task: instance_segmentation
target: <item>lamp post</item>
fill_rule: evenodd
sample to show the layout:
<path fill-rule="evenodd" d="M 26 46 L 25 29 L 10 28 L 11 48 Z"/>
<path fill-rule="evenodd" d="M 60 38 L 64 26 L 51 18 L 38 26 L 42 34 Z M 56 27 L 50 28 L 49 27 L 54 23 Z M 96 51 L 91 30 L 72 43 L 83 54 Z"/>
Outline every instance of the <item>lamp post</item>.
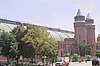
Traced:
<path fill-rule="evenodd" d="M 43 60 L 44 65 L 46 62 L 46 58 L 48 57 L 44 56 L 43 57 L 42 56 Z"/>

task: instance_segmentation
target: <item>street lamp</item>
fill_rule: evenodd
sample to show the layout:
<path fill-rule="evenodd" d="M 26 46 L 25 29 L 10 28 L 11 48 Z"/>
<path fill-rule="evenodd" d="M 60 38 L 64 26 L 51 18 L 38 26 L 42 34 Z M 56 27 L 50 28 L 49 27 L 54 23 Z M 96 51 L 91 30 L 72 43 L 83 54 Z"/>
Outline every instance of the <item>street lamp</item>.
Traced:
<path fill-rule="evenodd" d="M 44 65 L 46 62 L 46 58 L 48 57 L 44 56 L 43 57 L 42 56 L 43 60 Z"/>

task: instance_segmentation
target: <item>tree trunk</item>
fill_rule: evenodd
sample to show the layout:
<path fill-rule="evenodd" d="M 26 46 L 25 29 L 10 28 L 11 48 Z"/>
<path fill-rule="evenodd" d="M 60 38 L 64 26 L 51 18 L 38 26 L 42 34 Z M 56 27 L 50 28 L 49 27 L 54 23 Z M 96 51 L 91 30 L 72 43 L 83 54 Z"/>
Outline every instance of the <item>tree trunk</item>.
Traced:
<path fill-rule="evenodd" d="M 34 60 L 37 65 L 37 55 L 35 55 Z"/>
<path fill-rule="evenodd" d="M 18 58 L 17 61 L 16 66 L 18 66 Z"/>
<path fill-rule="evenodd" d="M 7 56 L 7 66 L 9 65 L 9 56 Z"/>

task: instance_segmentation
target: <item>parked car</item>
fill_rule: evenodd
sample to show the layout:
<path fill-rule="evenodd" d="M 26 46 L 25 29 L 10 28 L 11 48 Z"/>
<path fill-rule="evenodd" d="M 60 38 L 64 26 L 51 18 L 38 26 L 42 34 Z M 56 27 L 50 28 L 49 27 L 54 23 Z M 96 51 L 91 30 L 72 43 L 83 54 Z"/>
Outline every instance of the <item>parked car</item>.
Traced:
<path fill-rule="evenodd" d="M 99 66 L 100 65 L 100 61 L 96 59 L 93 59 L 92 62 L 92 66 Z"/>
<path fill-rule="evenodd" d="M 66 61 L 62 62 L 57 62 L 56 61 L 55 66 L 68 66 L 69 64 L 69 62 L 64 62 Z"/>
<path fill-rule="evenodd" d="M 4 64 L 0 64 L 0 66 L 7 66 Z"/>
<path fill-rule="evenodd" d="M 57 62 L 56 61 L 55 66 L 62 66 L 63 64 L 63 62 Z"/>

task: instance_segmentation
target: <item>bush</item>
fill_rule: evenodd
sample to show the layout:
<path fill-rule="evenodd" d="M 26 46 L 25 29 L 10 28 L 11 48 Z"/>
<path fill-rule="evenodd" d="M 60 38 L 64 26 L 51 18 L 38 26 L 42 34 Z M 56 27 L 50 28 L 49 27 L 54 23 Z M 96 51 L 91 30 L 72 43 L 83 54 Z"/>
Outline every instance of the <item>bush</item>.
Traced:
<path fill-rule="evenodd" d="M 3 65 L 7 65 L 7 62 L 5 61 L 0 61 L 1 66 L 3 63 Z"/>
<path fill-rule="evenodd" d="M 86 55 L 87 62 L 88 61 L 92 60 L 91 59 L 91 56 L 90 55 Z"/>
<path fill-rule="evenodd" d="M 96 50 L 96 56 L 99 57 L 100 57 L 100 50 Z"/>
<path fill-rule="evenodd" d="M 77 62 L 80 57 L 78 54 L 74 54 L 72 57 L 72 61 Z"/>

